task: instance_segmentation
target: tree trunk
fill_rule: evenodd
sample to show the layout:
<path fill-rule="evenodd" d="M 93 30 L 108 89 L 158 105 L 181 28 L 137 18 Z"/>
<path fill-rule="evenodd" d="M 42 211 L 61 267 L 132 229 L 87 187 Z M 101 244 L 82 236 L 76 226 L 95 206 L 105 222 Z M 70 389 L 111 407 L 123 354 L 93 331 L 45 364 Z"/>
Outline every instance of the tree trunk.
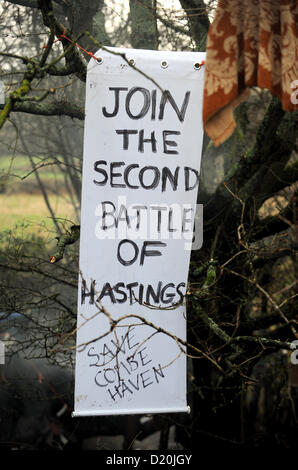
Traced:
<path fill-rule="evenodd" d="M 143 1 L 130 0 L 131 33 L 131 43 L 133 48 L 144 49 L 151 49 L 153 50 L 158 49 L 158 44 L 157 25 L 155 13 L 155 0 L 141 0 Z"/>

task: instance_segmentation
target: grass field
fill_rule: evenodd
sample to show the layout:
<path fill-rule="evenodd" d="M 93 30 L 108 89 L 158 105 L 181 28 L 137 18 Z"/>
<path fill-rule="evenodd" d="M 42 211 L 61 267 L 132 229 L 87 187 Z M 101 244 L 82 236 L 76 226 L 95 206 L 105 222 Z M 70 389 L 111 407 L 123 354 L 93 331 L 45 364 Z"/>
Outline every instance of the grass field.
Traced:
<path fill-rule="evenodd" d="M 36 234 L 47 237 L 51 231 L 54 235 L 55 228 L 49 212 L 34 173 L 23 179 L 21 179 L 31 171 L 29 160 L 25 157 L 17 157 L 12 161 L 10 157 L 0 157 L 0 187 L 6 190 L 0 193 L 0 231 L 15 230 L 16 226 L 23 232 Z M 47 190 L 48 199 L 56 218 L 66 219 L 78 223 L 75 214 L 74 208 L 63 186 L 63 176 L 59 170 L 52 166 L 46 166 L 38 171 Z M 35 164 L 40 165 L 40 160 L 36 159 Z"/>

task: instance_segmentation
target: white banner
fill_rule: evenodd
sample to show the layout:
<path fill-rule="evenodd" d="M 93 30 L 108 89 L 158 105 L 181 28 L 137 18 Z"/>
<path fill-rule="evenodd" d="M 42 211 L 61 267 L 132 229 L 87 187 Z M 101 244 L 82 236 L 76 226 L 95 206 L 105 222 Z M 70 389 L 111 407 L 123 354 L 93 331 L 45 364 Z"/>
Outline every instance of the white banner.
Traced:
<path fill-rule="evenodd" d="M 193 235 L 203 133 L 202 124 L 203 67 L 204 53 L 151 51 L 110 48 L 110 52 L 100 49 L 88 65 L 87 80 L 80 249 L 80 267 L 74 416 L 178 412 L 188 412 L 186 398 L 186 316 L 185 301 L 191 244 Z M 201 231 L 195 242 L 201 247 Z"/>

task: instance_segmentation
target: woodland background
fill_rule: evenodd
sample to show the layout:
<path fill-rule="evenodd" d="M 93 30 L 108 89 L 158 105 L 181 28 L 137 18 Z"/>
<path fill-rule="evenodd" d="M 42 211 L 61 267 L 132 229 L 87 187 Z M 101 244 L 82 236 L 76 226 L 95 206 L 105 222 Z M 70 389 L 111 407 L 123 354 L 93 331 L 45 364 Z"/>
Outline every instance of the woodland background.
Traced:
<path fill-rule="evenodd" d="M 0 337 L 6 343 L 7 360 L 0 379 L 0 447 L 23 449 L 81 448 L 92 436 L 120 435 L 118 442 L 97 438 L 96 448 L 141 448 L 149 434 L 157 437 L 153 448 L 194 449 L 208 444 L 235 447 L 293 447 L 297 442 L 297 370 L 290 360 L 292 342 L 297 339 L 297 269 L 297 138 L 298 114 L 284 112 L 278 100 L 265 90 L 253 88 L 249 98 L 236 109 L 237 129 L 226 142 L 215 148 L 206 135 L 204 140 L 201 178 L 198 202 L 204 204 L 204 242 L 202 250 L 192 252 L 187 299 L 189 356 L 188 387 L 191 416 L 168 415 L 145 418 L 131 417 L 112 419 L 87 418 L 83 420 L 69 418 L 72 405 L 73 373 L 78 267 L 78 249 L 86 67 L 89 56 L 66 38 L 56 41 L 63 33 L 87 51 L 94 52 L 102 45 L 109 46 L 188 51 L 204 51 L 216 1 L 187 0 L 160 2 L 153 0 L 116 1 L 112 0 L 17 0 L 0 2 L 0 78 L 4 85 L 6 100 L 0 106 Z"/>

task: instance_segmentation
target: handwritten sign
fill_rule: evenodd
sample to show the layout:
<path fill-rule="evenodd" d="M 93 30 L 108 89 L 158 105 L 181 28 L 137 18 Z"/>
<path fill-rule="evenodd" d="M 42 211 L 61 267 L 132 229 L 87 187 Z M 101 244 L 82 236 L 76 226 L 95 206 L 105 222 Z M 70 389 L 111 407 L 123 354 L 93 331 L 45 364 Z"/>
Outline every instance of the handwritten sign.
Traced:
<path fill-rule="evenodd" d="M 203 133 L 201 120 L 203 80 L 203 69 L 200 65 L 205 57 L 204 53 L 186 53 L 120 49 L 112 48 L 108 51 L 99 50 L 96 55 L 99 60 L 91 59 L 88 67 L 86 101 L 80 252 L 80 267 L 74 416 L 149 413 L 188 412 L 186 397 L 186 317 L 185 300 L 190 252 L 194 236 L 194 225 Z"/>

